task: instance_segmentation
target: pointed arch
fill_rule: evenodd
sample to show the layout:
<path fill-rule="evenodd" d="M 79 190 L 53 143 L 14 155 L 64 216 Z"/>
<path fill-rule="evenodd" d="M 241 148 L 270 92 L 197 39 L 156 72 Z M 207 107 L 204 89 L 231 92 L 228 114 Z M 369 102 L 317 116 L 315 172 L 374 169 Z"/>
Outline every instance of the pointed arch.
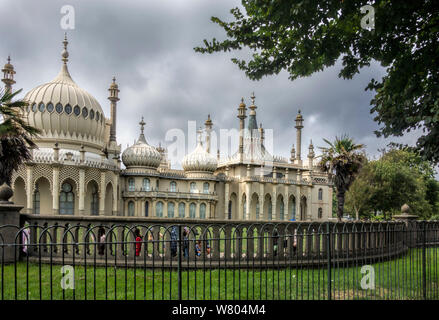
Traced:
<path fill-rule="evenodd" d="M 229 207 L 228 206 L 229 212 L 228 210 L 229 214 L 228 219 L 233 219 L 233 220 L 237 219 L 238 204 L 237 197 L 236 193 L 233 192 L 230 196 Z"/>
<path fill-rule="evenodd" d="M 247 198 L 245 193 L 243 193 L 241 199 L 241 215 L 240 219 L 245 220 L 247 208 Z"/>
<path fill-rule="evenodd" d="M 250 203 L 250 219 L 253 220 L 259 220 L 260 218 L 259 198 L 258 194 L 256 192 L 252 194 L 252 195 Z"/>
<path fill-rule="evenodd" d="M 12 200 L 13 201 L 15 205 L 19 205 L 24 207 L 25 209 L 27 205 L 27 200 L 26 185 L 25 181 L 22 177 L 18 176 L 13 182 L 12 187 L 14 191 L 13 197 Z"/>
<path fill-rule="evenodd" d="M 114 200 L 113 184 L 110 180 L 106 185 L 105 192 L 105 198 L 104 211 L 104 215 L 112 215 L 113 204 Z"/>
<path fill-rule="evenodd" d="M 270 194 L 268 193 L 267 193 L 264 198 L 264 211 L 263 215 L 264 219 L 268 220 L 272 220 L 272 199 Z"/>
<path fill-rule="evenodd" d="M 307 217 L 306 218 L 307 206 L 307 198 L 304 196 L 301 197 L 300 206 L 300 219 L 301 221 L 305 221 Z"/>
<path fill-rule="evenodd" d="M 86 214 L 93 215 L 99 215 L 99 184 L 93 179 L 89 181 L 85 187 L 85 210 Z"/>
<path fill-rule="evenodd" d="M 284 199 L 282 194 L 279 194 L 276 200 L 276 218 L 279 220 L 285 220 L 285 212 L 284 203 Z"/>
<path fill-rule="evenodd" d="M 288 219 L 291 220 L 295 221 L 296 219 L 296 200 L 294 195 L 290 195 L 288 205 L 289 206 L 288 211 Z"/>

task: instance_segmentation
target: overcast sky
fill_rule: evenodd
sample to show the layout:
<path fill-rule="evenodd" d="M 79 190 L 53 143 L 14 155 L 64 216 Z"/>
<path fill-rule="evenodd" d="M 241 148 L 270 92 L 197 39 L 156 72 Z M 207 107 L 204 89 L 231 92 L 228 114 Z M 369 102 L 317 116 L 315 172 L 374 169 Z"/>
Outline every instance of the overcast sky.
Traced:
<path fill-rule="evenodd" d="M 78 0 L 70 1 L 42 0 L 38 1 L 2 0 L 0 4 L 0 65 L 10 53 L 16 72 L 16 89 L 23 88 L 24 92 L 53 79 L 59 71 L 64 30 L 60 26 L 62 5 L 72 5 L 75 10 L 75 30 L 67 30 L 69 45 L 69 70 L 76 83 L 89 92 L 99 101 L 107 117 L 110 116 L 107 90 L 113 76 L 116 76 L 120 91 L 118 104 L 117 139 L 124 149 L 139 136 L 138 122 L 143 114 L 146 124 L 145 134 L 149 143 L 155 145 L 164 140 L 167 130 L 177 128 L 187 131 L 188 121 L 197 121 L 197 126 L 201 126 L 210 112 L 216 130 L 223 128 L 238 128 L 237 109 L 242 96 L 249 106 L 251 93 L 255 91 L 258 123 L 262 122 L 265 129 L 274 129 L 274 154 L 289 157 L 290 148 L 295 141 L 294 118 L 300 108 L 305 119 L 302 137 L 302 156 L 306 157 L 310 138 L 316 148 L 324 145 L 322 138 L 332 139 L 337 135 L 346 133 L 367 146 L 367 152 L 371 157 L 379 155 L 377 149 L 384 147 L 391 141 L 414 143 L 417 135 L 411 134 L 399 139 L 377 139 L 373 132 L 378 127 L 369 111 L 372 93 L 364 89 L 371 78 L 381 78 L 384 70 L 376 64 L 364 69 L 352 81 L 338 78 L 340 64 L 307 78 L 290 81 L 286 73 L 268 77 L 260 81 L 251 81 L 229 59 L 234 56 L 245 57 L 249 52 L 205 54 L 195 53 L 193 48 L 202 44 L 202 39 L 224 39 L 225 35 L 221 28 L 210 21 L 212 15 L 231 20 L 230 9 L 241 5 L 239 0 L 146 0 L 102 1 Z"/>

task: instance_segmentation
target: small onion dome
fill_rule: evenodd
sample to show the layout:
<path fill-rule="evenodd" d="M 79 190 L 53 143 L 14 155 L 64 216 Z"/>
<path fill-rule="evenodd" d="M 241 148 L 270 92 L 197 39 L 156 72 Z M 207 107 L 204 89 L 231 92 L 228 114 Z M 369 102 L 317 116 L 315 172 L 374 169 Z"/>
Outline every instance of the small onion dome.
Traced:
<path fill-rule="evenodd" d="M 129 147 L 123 152 L 122 156 L 122 160 L 124 164 L 127 168 L 133 167 L 137 167 L 158 168 L 162 160 L 162 156 L 155 147 L 149 145 L 146 140 L 143 132 L 144 128 L 143 127 L 145 123 L 143 122 L 143 118 L 142 116 L 141 127 L 141 133 L 139 138 L 137 142 L 133 145 Z"/>
<path fill-rule="evenodd" d="M 197 146 L 194 151 L 184 157 L 182 161 L 182 166 L 185 171 L 190 172 L 212 172 L 212 173 L 216 170 L 217 166 L 217 159 L 205 150 L 202 145 L 201 140 L 199 138 Z"/>

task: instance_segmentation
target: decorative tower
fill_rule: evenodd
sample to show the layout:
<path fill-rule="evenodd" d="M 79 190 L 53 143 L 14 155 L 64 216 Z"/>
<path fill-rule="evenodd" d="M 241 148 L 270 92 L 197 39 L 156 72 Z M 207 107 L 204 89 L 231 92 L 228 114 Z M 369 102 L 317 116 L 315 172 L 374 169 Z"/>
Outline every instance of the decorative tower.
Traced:
<path fill-rule="evenodd" d="M 117 101 L 119 101 L 118 94 L 120 91 L 118 88 L 118 86 L 115 81 L 117 80 L 113 76 L 113 80 L 108 90 L 110 94 L 109 95 L 108 99 L 110 100 L 111 110 L 111 118 L 110 137 L 110 141 L 116 141 L 116 117 L 117 113 L 116 111 Z"/>
<path fill-rule="evenodd" d="M 313 168 L 313 160 L 315 156 L 313 142 L 312 144 L 312 139 L 309 146 L 308 159 L 309 163 L 308 166 L 311 171 Z"/>
<path fill-rule="evenodd" d="M 211 132 L 213 124 L 213 123 L 210 117 L 210 115 L 209 113 L 207 120 L 205 121 L 206 137 L 206 150 L 209 154 L 210 153 L 211 143 Z"/>
<path fill-rule="evenodd" d="M 290 162 L 293 163 L 294 163 L 296 155 L 296 150 L 295 152 L 294 143 L 292 146 L 291 153 Z"/>
<path fill-rule="evenodd" d="M 244 98 L 242 98 L 240 104 L 238 108 L 238 116 L 236 116 L 240 119 L 240 123 L 239 142 L 239 161 L 241 162 L 243 161 L 244 145 L 244 130 L 245 126 L 246 110 L 247 110 L 246 106 L 244 102 Z"/>
<path fill-rule="evenodd" d="M 7 62 L 2 70 L 2 71 L 4 75 L 2 79 L 2 81 L 5 85 L 5 92 L 12 92 L 12 85 L 16 83 L 14 79 L 14 74 L 16 73 L 13 66 L 10 62 L 10 56 L 8 56 Z"/>
<path fill-rule="evenodd" d="M 249 108 L 250 110 L 249 115 L 249 119 L 248 128 L 250 132 L 250 134 L 252 137 L 254 133 L 255 132 L 253 131 L 258 129 L 256 118 L 256 110 L 257 108 L 255 104 L 255 96 L 253 91 L 251 98 L 252 103 L 251 104 Z"/>
<path fill-rule="evenodd" d="M 264 144 L 265 134 L 265 132 L 262 126 L 262 123 L 260 123 L 259 131 L 261 142 L 261 146 L 265 145 Z"/>
<path fill-rule="evenodd" d="M 300 165 L 302 164 L 301 155 L 301 131 L 304 126 L 303 127 L 303 122 L 304 120 L 301 114 L 301 112 L 299 108 L 295 121 L 296 123 L 295 128 L 297 129 L 296 134 L 296 144 L 297 148 L 296 153 L 296 163 Z"/>

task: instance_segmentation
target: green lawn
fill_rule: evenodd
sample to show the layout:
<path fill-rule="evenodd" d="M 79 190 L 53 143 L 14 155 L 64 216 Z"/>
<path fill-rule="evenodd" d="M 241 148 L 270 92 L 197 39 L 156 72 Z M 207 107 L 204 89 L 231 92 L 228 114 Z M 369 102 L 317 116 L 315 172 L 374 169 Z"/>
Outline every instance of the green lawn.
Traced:
<path fill-rule="evenodd" d="M 59 265 L 42 265 L 41 270 L 37 264 L 20 262 L 16 265 L 6 265 L 0 272 L 0 299 L 8 300 L 13 299 L 25 299 L 34 299 L 43 299 L 123 299 L 178 299 L 178 271 L 114 268 L 94 267 L 75 266 L 75 290 L 68 289 L 63 291 L 60 284 L 62 276 Z M 182 299 L 328 299 L 328 269 L 283 268 L 266 270 L 214 270 L 182 271 Z M 411 250 L 406 256 L 391 261 L 373 264 L 375 272 L 375 289 L 362 290 L 360 286 L 362 277 L 361 266 L 346 268 L 333 267 L 331 275 L 331 299 L 423 299 L 422 264 L 422 250 Z M 439 249 L 427 249 L 426 290 L 428 299 L 439 299 Z M 17 276 L 15 285 L 15 271 Z"/>

